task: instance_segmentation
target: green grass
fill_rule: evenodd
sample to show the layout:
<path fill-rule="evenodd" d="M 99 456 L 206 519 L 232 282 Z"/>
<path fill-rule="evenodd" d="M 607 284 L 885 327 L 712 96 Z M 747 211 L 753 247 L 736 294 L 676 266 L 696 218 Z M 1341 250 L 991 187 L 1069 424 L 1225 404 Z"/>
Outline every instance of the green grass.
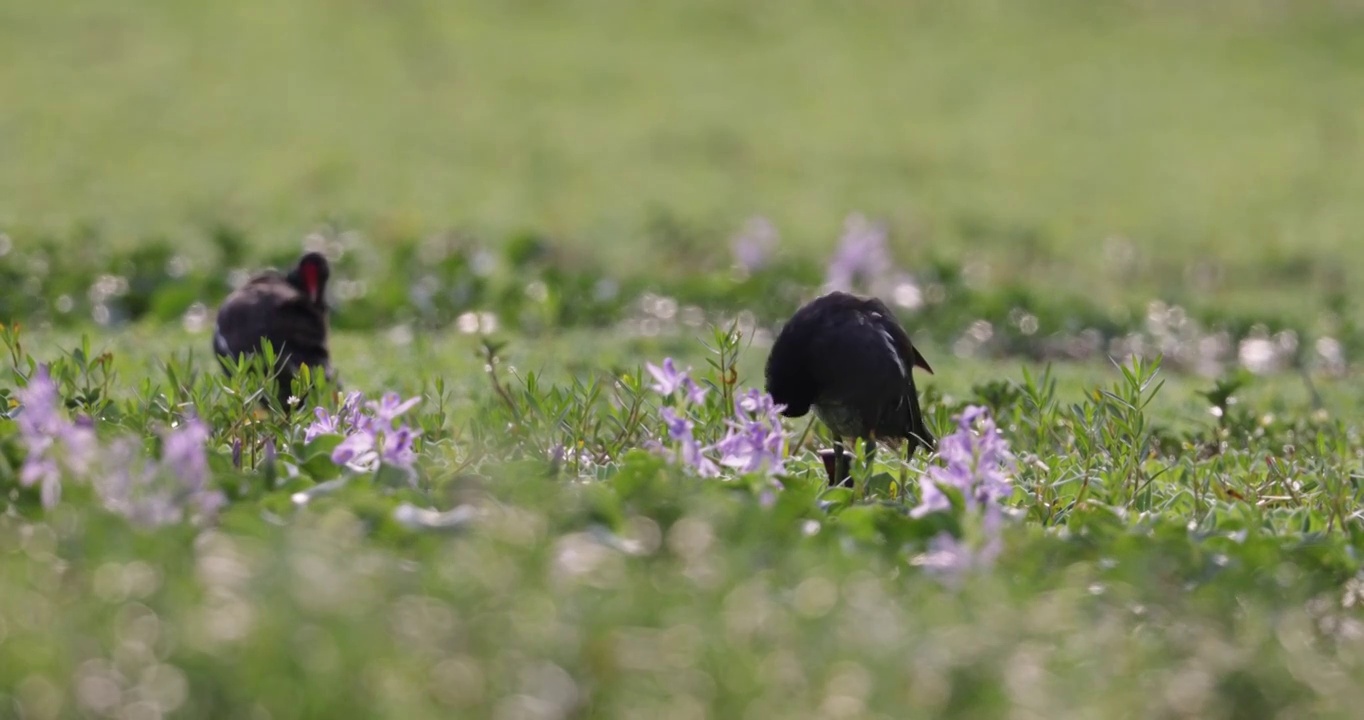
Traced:
<path fill-rule="evenodd" d="M 0 717 L 445 718 L 1356 717 L 1364 662 L 1361 387 L 1357 365 L 1336 366 L 1315 345 L 1339 341 L 1348 362 L 1364 351 L 1360 301 L 1364 8 L 1353 2 L 808 2 L 259 2 L 196 4 L 149 0 L 129 4 L 0 2 L 0 324 Z M 888 221 L 895 260 L 934 301 L 901 316 L 938 374 L 919 380 L 933 431 L 945 438 L 966 406 L 986 406 L 1018 460 L 994 557 L 988 521 L 954 492 L 950 510 L 916 517 L 924 474 L 946 459 L 881 452 L 853 490 L 826 490 L 814 450 L 829 443 L 821 426 L 793 420 L 781 490 L 764 473 L 703 478 L 649 448 L 667 441 L 663 407 L 690 414 L 703 445 L 719 440 L 733 411 L 724 395 L 759 385 L 772 329 L 819 286 L 845 217 L 857 210 Z M 403 419 L 421 431 L 412 478 L 392 466 L 360 472 L 331 461 L 337 438 L 304 439 L 312 408 L 289 417 L 258 407 L 259 382 L 219 372 L 203 320 L 230 287 L 229 271 L 291 261 L 314 230 L 335 258 L 332 349 L 345 391 L 423 398 Z M 215 518 L 144 528 L 111 500 L 111 481 L 161 459 L 191 415 L 208 423 L 208 484 L 230 500 Z M 28 447 L 17 400 L 38 362 L 52 365 L 67 418 L 90 415 L 102 450 L 90 468 L 67 468 L 55 507 L 19 481 Z M 775 265 L 746 275 L 732 269 L 729 238 L 755 213 L 775 220 L 783 238 Z M 650 392 L 643 364 L 671 356 L 712 389 L 703 405 L 685 405 Z M 1263 331 L 1298 340 L 1277 370 L 1252 376 L 1237 370 L 1236 344 Z M 941 532 L 959 540 L 980 563 L 960 576 L 935 576 L 924 564 Z M 466 312 L 492 313 L 500 327 L 488 337 L 458 330 Z M 1157 318 L 1151 300 L 1183 306 L 1191 322 Z M 1147 360 L 1118 367 L 1106 357 L 1144 346 Z M 323 387 L 306 398 L 334 412 L 339 398 Z M 711 334 L 736 319 L 745 330 L 737 341 Z M 156 476 L 178 489 L 192 468 Z"/>
<path fill-rule="evenodd" d="M 753 212 L 773 217 L 794 254 L 824 253 L 846 213 L 859 209 L 894 221 L 900 254 L 914 266 L 936 255 L 968 259 L 987 281 L 1059 282 L 1105 300 L 1157 297 L 1190 302 L 1216 292 L 1221 305 L 1315 307 L 1324 289 L 1351 287 L 1363 258 L 1356 239 L 1364 180 L 1359 88 L 1354 71 L 1364 47 L 1356 3 L 1122 3 L 868 2 L 837 10 L 811 2 L 636 3 L 606 0 L 553 4 L 523 2 L 272 3 L 253 0 L 219 7 L 146 0 L 117 6 L 78 2 L 55 9 L 12 1 L 0 9 L 0 93 L 8 99 L 0 130 L 6 161 L 0 171 L 0 220 L 16 242 L 93 225 L 110 242 L 127 244 L 162 234 L 189 241 L 221 222 L 243 228 L 258 247 L 275 247 L 332 218 L 377 239 L 463 227 L 496 239 L 529 227 L 606 258 L 615 271 L 649 272 L 655 247 L 694 234 L 698 253 L 723 252 L 724 240 Z M 1192 284 L 1184 269 L 1198 260 L 1220 271 Z M 1135 253 L 1128 260 L 1109 238 L 1126 238 Z"/>
<path fill-rule="evenodd" d="M 254 409 L 261 390 L 248 378 L 224 379 L 194 336 L 135 329 L 70 355 L 82 343 L 61 335 L 22 336 L 16 372 L 28 374 L 29 357 L 51 363 L 76 411 L 94 413 L 104 443 L 123 436 L 151 438 L 192 411 L 210 422 L 209 467 L 233 501 L 210 527 L 141 528 L 104 508 L 90 481 L 68 476 L 61 505 L 45 512 L 14 475 L 25 453 L 14 422 L 0 423 L 0 486 L 9 487 L 0 569 L 10 590 L 1 601 L 0 684 L 23 717 L 83 716 L 144 703 L 184 716 L 325 717 L 340 713 L 379 717 L 499 716 L 547 704 L 572 717 L 627 717 L 668 709 L 705 716 L 997 717 L 1020 711 L 1111 717 L 1192 713 L 1206 717 L 1350 717 L 1363 653 L 1359 633 L 1359 433 L 1350 418 L 1362 402 L 1353 382 L 1321 380 L 1328 407 L 1314 410 L 1300 381 L 1291 375 L 1250 380 L 1220 419 L 1210 413 L 1210 383 L 1137 369 L 1127 380 L 1084 366 L 1066 367 L 1050 382 L 1041 368 L 964 361 L 922 384 L 935 433 L 951 431 L 951 415 L 970 402 L 991 406 L 1019 462 L 996 563 L 946 583 L 915 565 L 936 532 L 979 538 L 977 515 L 961 508 L 914 518 L 924 457 L 915 460 L 902 489 L 900 462 L 882 453 L 862 492 L 826 491 L 809 447 L 793 447 L 783 489 L 773 496 L 763 474 L 704 480 L 638 447 L 663 430 L 659 397 L 639 384 L 639 358 L 659 359 L 660 342 L 571 337 L 542 345 L 517 340 L 499 351 L 499 395 L 473 336 L 447 335 L 413 343 L 399 368 L 372 336 L 341 334 L 334 344 L 357 388 L 373 396 L 388 388 L 426 398 L 409 420 L 425 430 L 412 487 L 393 474 L 341 473 L 349 484 L 298 508 L 289 497 L 338 476 L 324 445 L 302 441 L 307 412 L 292 422 Z M 697 337 L 672 342 L 673 353 L 712 389 L 706 405 L 692 408 L 705 443 L 723 432 L 725 376 Z M 475 513 L 452 534 L 405 526 L 396 513 L 401 504 Z M 766 348 L 740 344 L 733 360 L 738 387 L 754 383 Z M 586 450 L 584 464 L 551 465 L 546 453 L 555 443 Z M 618 370 L 568 374 L 561 367 L 589 357 Z M 245 442 L 243 470 L 229 463 L 233 441 Z M 273 438 L 280 463 L 264 461 L 264 439 Z"/>

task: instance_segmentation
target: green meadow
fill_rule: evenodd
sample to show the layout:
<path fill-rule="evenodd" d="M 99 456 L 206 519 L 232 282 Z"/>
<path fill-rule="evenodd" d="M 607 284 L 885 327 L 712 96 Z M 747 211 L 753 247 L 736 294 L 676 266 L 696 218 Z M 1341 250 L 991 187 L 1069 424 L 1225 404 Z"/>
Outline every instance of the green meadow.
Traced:
<path fill-rule="evenodd" d="M 1353 718 L 1364 697 L 1362 294 L 1364 263 L 1364 3 L 997 0 L 825 4 L 808 0 L 397 2 L 0 3 L 0 718 L 527 718 Z M 847 288 L 885 298 L 936 372 L 915 376 L 939 453 L 879 452 L 847 488 L 828 488 L 817 452 L 832 440 L 812 416 L 775 420 L 761 404 L 764 360 L 783 321 L 846 272 Z M 211 352 L 215 308 L 251 271 L 292 265 L 306 247 L 331 258 L 331 350 L 338 382 L 306 377 L 283 408 L 247 362 L 224 373 Z M 665 357 L 692 381 L 696 396 L 658 388 Z M 732 450 L 759 435 L 778 442 L 776 454 Z"/>

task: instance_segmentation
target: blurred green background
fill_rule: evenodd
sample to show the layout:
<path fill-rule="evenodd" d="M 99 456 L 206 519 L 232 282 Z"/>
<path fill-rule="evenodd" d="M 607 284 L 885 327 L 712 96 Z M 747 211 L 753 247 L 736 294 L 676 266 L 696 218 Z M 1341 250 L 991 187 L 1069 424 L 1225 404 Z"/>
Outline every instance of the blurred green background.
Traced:
<path fill-rule="evenodd" d="M 25 451 L 14 421 L 0 426 L 0 709 L 27 717 L 439 718 L 1346 717 L 1364 705 L 1364 595 L 1360 411 L 1364 389 L 1348 362 L 1364 355 L 1364 246 L 1364 0 L 860 0 L 586 0 L 0 1 L 0 323 L 9 324 L 11 372 L 68 355 L 66 399 L 105 404 L 100 433 L 156 446 L 159 426 L 193 412 L 215 418 L 211 471 L 235 502 L 215 529 L 133 530 L 76 481 L 50 513 L 16 479 Z M 664 429 L 652 394 L 635 406 L 617 396 L 642 364 L 670 356 L 710 378 L 707 323 L 734 320 L 744 340 L 732 369 L 741 387 L 759 385 L 771 330 L 819 286 L 852 212 L 887 221 L 893 262 L 880 279 L 938 374 L 918 381 L 941 438 L 964 403 L 990 405 L 1020 462 L 999 564 L 954 590 L 916 568 L 932 525 L 881 499 L 838 508 L 815 500 L 822 470 L 808 449 L 790 456 L 796 476 L 778 497 L 763 480 L 701 482 L 634 448 Z M 256 420 L 249 390 L 224 385 L 209 351 L 213 308 L 248 269 L 291 262 L 310 234 L 334 257 L 332 348 L 345 388 L 422 397 L 421 487 L 410 492 L 363 480 L 300 509 L 291 494 L 325 475 L 283 478 L 263 447 L 301 453 L 306 412 L 279 426 Z M 446 539 L 398 524 L 396 506 L 414 499 L 424 508 L 479 507 L 473 530 Z M 769 217 L 782 234 L 775 263 L 738 273 L 730 243 L 753 216 Z M 1132 355 L 1165 358 L 1151 385 L 1113 366 Z M 718 438 L 724 409 L 716 392 L 703 430 Z M 567 447 L 584 472 L 544 460 Z M 505 342 L 494 364 L 479 335 Z M 244 469 L 229 460 L 236 441 L 247 446 Z M 4 386 L 0 410 L 19 404 Z"/>
<path fill-rule="evenodd" d="M 806 0 L 700 0 L 647 4 L 628 0 L 445 2 L 438 0 L 185 3 L 177 0 L 41 3 L 8 0 L 0 5 L 0 223 L 16 244 L 42 235 L 100 238 L 119 245 L 162 236 L 193 244 L 217 224 L 231 224 L 262 248 L 291 247 L 322 221 L 359 229 L 376 243 L 397 235 L 464 229 L 495 239 L 528 227 L 596 256 L 621 272 L 650 271 L 654 247 L 686 229 L 701 252 L 728 253 L 727 240 L 752 213 L 775 221 L 789 253 L 827 255 L 849 211 L 890 220 L 897 254 L 909 264 L 929 255 L 963 259 L 978 280 L 1058 283 L 1101 300 L 1212 295 L 1235 307 L 1312 307 L 1324 292 L 1351 288 L 1364 261 L 1356 229 L 1363 227 L 1364 3 L 1303 1 L 1107 2 L 1068 0 L 825 3 Z"/>

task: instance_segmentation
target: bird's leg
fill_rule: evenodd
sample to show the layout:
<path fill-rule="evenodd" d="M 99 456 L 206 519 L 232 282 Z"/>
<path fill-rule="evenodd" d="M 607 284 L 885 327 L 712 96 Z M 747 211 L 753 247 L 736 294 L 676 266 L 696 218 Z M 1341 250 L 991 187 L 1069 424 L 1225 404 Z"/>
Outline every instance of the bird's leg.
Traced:
<path fill-rule="evenodd" d="M 917 435 L 910 438 L 906 445 L 906 462 L 910 461 L 920 446 L 924 444 L 919 439 Z M 927 452 L 927 446 L 923 445 L 926 449 Z"/>
<path fill-rule="evenodd" d="M 828 481 L 828 485 L 832 487 L 836 485 L 837 469 L 837 451 L 833 449 L 823 449 L 817 452 L 825 468 Z"/>
<path fill-rule="evenodd" d="M 834 441 L 834 473 L 830 480 L 830 486 L 840 486 L 845 485 L 850 478 L 851 470 L 849 456 L 841 440 Z"/>

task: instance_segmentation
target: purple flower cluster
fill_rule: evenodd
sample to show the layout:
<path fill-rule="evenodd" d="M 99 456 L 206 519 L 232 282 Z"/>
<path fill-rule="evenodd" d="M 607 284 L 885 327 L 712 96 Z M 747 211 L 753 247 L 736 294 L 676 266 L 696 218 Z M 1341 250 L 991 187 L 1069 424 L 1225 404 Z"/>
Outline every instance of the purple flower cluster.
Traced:
<path fill-rule="evenodd" d="M 825 284 L 827 290 L 852 291 L 861 287 L 868 287 L 894 269 L 887 243 L 888 229 L 881 223 L 873 223 L 860 214 L 853 214 L 847 218 L 839 246 L 827 269 Z"/>
<path fill-rule="evenodd" d="M 884 298 L 903 308 L 915 311 L 925 303 L 924 291 L 914 277 L 896 268 L 889 249 L 887 228 L 883 223 L 872 222 L 860 214 L 852 214 L 845 221 L 844 231 L 838 247 L 827 268 L 824 291 L 858 292 Z"/>
<path fill-rule="evenodd" d="M 422 433 L 398 422 L 398 418 L 420 402 L 419 396 L 404 401 L 397 393 L 387 393 L 380 400 L 364 402 L 363 394 L 357 391 L 349 394 L 334 416 L 321 407 L 315 409 L 315 420 L 305 431 L 305 441 L 310 441 L 321 435 L 340 435 L 344 438 L 333 451 L 331 457 L 334 462 L 360 472 L 375 471 L 382 463 L 411 471 L 416 458 L 414 442 Z"/>
<path fill-rule="evenodd" d="M 682 371 L 677 370 L 672 357 L 664 358 L 662 366 L 656 366 L 651 363 L 646 363 L 646 368 L 654 379 L 651 389 L 666 397 L 671 397 L 681 389 L 686 402 L 699 405 L 703 403 L 708 391 L 689 377 L 690 369 Z"/>
<path fill-rule="evenodd" d="M 934 538 L 927 553 L 916 562 L 934 573 L 954 579 L 971 569 L 990 565 L 1001 550 L 1002 502 L 1012 491 L 1012 474 L 1015 468 L 1015 457 L 985 407 L 969 406 L 957 418 L 957 430 L 938 441 L 938 454 L 946 464 L 929 468 L 920 481 L 920 505 L 910 512 L 916 518 L 934 512 L 949 511 L 952 505 L 943 488 L 955 488 L 964 497 L 966 513 L 980 515 L 983 537 L 977 549 L 945 532 Z"/>
<path fill-rule="evenodd" d="M 694 435 L 695 423 L 687 417 L 677 414 L 673 408 L 664 407 L 659 412 L 667 427 L 669 438 L 676 443 L 678 456 L 681 463 L 694 469 L 703 477 L 714 477 L 720 473 L 717 465 L 704 455 L 702 447 Z"/>
<path fill-rule="evenodd" d="M 942 487 L 954 487 L 962 493 L 969 511 L 983 508 L 985 512 L 999 508 L 999 502 L 1012 493 L 1011 474 L 1014 468 L 1014 457 L 986 408 L 970 405 L 958 417 L 958 430 L 938 440 L 938 454 L 946 465 L 930 467 L 920 481 L 921 503 L 912 513 L 916 518 L 931 512 L 950 510 L 950 503 Z"/>
<path fill-rule="evenodd" d="M 221 492 L 210 489 L 206 447 L 210 431 L 200 420 L 192 419 L 165 434 L 161 462 L 148 461 L 141 453 L 140 443 L 130 438 L 120 439 L 107 448 L 100 445 L 89 417 L 71 421 L 61 416 L 58 388 L 45 367 L 38 370 L 25 387 L 16 393 L 23 409 L 17 419 L 20 437 L 27 452 L 20 474 L 20 484 L 26 487 L 41 484 L 42 505 L 50 509 L 60 501 L 62 477 L 88 480 L 106 508 L 140 524 L 151 526 L 182 522 L 187 508 L 199 519 L 213 516 L 227 501 Z"/>
<path fill-rule="evenodd" d="M 765 217 L 755 216 L 748 220 L 741 231 L 732 239 L 731 247 L 736 265 L 745 272 L 752 273 L 766 266 L 780 239 L 779 233 L 775 225 Z"/>
<path fill-rule="evenodd" d="M 668 439 L 672 441 L 673 450 L 658 444 L 658 449 L 675 455 L 679 462 L 691 468 L 704 478 L 718 476 L 722 465 L 743 474 L 758 472 L 780 474 L 784 469 L 786 437 L 779 415 L 779 408 L 768 395 L 753 388 L 736 399 L 734 413 L 725 423 L 727 430 L 725 436 L 713 445 L 703 446 L 695 435 L 696 423 L 686 412 L 688 405 L 700 406 L 704 401 L 707 392 L 691 379 L 686 371 L 677 371 L 672 358 L 666 358 L 661 366 L 646 365 L 656 381 L 652 388 L 666 398 L 672 398 L 680 389 L 683 399 L 681 410 L 671 407 L 660 408 L 660 416 L 666 427 Z"/>
<path fill-rule="evenodd" d="M 773 402 L 771 396 L 751 388 L 747 393 L 736 399 L 734 417 L 726 421 L 729 431 L 713 448 L 720 453 L 720 464 L 746 474 L 761 471 L 774 475 L 783 473 L 786 444 L 785 431 L 780 419 L 780 407 Z"/>
<path fill-rule="evenodd" d="M 159 462 L 149 460 L 141 455 L 138 441 L 124 438 L 109 448 L 102 459 L 107 468 L 93 479 L 93 485 L 104 506 L 138 524 L 151 527 L 182 522 L 188 509 L 194 522 L 202 522 L 215 516 L 227 502 L 225 494 L 209 487 L 210 472 L 207 460 L 206 445 L 210 435 L 208 426 L 193 418 L 164 433 L 162 457 Z"/>
<path fill-rule="evenodd" d="M 940 533 L 930 540 L 928 551 L 917 559 L 916 564 L 925 569 L 928 573 L 937 577 L 949 584 L 955 584 L 970 571 L 979 568 L 987 568 L 991 566 L 1003 547 L 997 529 L 991 531 L 980 547 L 976 548 L 948 533 Z"/>
<path fill-rule="evenodd" d="M 556 443 L 546 450 L 546 457 L 553 466 L 560 467 L 571 465 L 575 466 L 578 471 L 590 473 L 591 469 L 600 464 L 598 456 L 580 441 L 574 445 L 566 445 L 562 443 Z"/>
<path fill-rule="evenodd" d="M 19 476 L 20 484 L 27 488 L 39 483 L 43 508 L 52 508 L 60 501 L 62 472 L 83 476 L 87 472 L 98 449 L 98 442 L 91 421 L 87 417 L 71 422 L 60 411 L 58 388 L 44 365 L 36 371 L 24 388 L 18 390 L 16 394 L 22 409 L 16 420 L 26 454 Z"/>

